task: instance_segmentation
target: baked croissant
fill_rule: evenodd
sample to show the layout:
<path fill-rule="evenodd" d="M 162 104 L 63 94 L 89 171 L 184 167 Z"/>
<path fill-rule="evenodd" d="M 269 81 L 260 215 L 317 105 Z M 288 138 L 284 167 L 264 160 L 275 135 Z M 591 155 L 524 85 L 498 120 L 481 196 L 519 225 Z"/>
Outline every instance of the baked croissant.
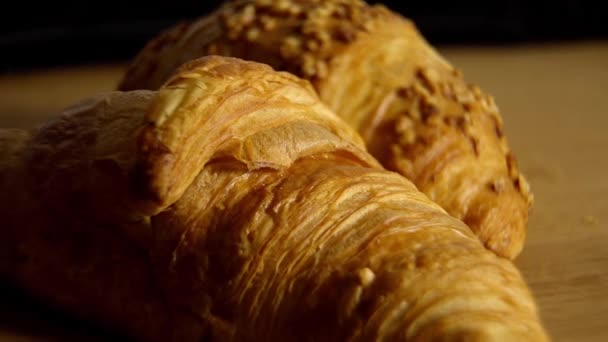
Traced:
<path fill-rule="evenodd" d="M 485 249 L 468 227 L 436 205 L 400 175 L 385 170 L 365 151 L 362 139 L 322 104 L 308 82 L 261 64 L 222 57 L 209 57 L 187 63 L 158 91 L 115 92 L 88 99 L 66 110 L 60 117 L 31 134 L 17 130 L 0 130 L 1 215 L 7 224 L 1 225 L 3 256 L 0 273 L 44 299 L 81 316 L 98 321 L 144 341 L 372 341 L 483 341 L 487 340 L 546 341 L 534 302 L 515 265 Z"/>
<path fill-rule="evenodd" d="M 133 62 L 120 86 L 121 90 L 140 89 L 157 89 L 179 65 L 188 60 L 208 54 L 228 55 L 266 63 L 277 69 L 288 71 L 311 81 L 323 101 L 362 135 L 370 152 L 388 169 L 396 171 L 410 179 L 417 187 L 451 214 L 467 223 L 485 245 L 502 257 L 515 258 L 523 247 L 529 210 L 532 200 L 528 184 L 520 173 L 503 133 L 503 123 L 492 98 L 473 85 L 469 85 L 458 71 L 442 58 L 422 37 L 411 22 L 381 6 L 370 6 L 359 0 L 294 0 L 266 1 L 231 1 L 214 13 L 193 23 L 179 25 L 150 42 Z"/>

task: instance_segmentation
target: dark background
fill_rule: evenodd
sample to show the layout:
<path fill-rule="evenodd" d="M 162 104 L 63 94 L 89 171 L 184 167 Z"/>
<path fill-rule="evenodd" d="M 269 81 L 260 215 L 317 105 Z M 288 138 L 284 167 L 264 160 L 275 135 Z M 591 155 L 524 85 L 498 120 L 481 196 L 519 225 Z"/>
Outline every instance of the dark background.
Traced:
<path fill-rule="evenodd" d="M 129 60 L 149 38 L 180 20 L 201 16 L 217 6 L 222 0 L 167 0 L 160 2 L 136 0 L 74 1 L 65 0 L 37 2 L 3 0 L 0 9 L 0 72 L 9 72 L 27 68 L 98 62 L 109 62 Z M 466 1 L 396 1 L 384 0 L 386 5 L 413 19 L 426 37 L 434 44 L 505 44 L 587 39 L 608 37 L 608 6 L 605 1 L 578 0 L 554 0 Z"/>

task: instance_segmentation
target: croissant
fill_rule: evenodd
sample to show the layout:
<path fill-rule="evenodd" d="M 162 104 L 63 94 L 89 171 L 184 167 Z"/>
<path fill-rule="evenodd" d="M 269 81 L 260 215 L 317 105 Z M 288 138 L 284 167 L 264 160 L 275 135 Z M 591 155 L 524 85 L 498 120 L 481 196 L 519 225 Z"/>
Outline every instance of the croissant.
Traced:
<path fill-rule="evenodd" d="M 519 171 L 503 132 L 503 123 L 492 98 L 473 85 L 469 85 L 460 73 L 440 56 L 423 38 L 412 23 L 380 5 L 370 6 L 359 0 L 296 0 L 266 1 L 231 1 L 213 14 L 189 24 L 180 24 L 148 43 L 129 68 L 119 88 L 123 90 L 140 89 L 157 89 L 177 67 L 187 60 L 209 54 L 227 55 L 267 63 L 276 69 L 285 70 L 310 80 L 324 102 L 362 135 L 370 152 L 388 169 L 401 173 L 452 215 L 468 224 L 487 248 L 504 257 L 515 258 L 523 248 L 529 209 L 533 200 L 528 184 Z"/>
<path fill-rule="evenodd" d="M 365 150 L 361 137 L 323 105 L 308 82 L 287 73 L 276 72 L 266 65 L 223 57 L 208 57 L 185 64 L 159 91 L 115 92 L 87 99 L 65 110 L 60 117 L 32 133 L 16 130 L 0 130 L 1 214 L 7 224 L 1 226 L 3 252 L 0 274 L 50 303 L 144 341 L 372 341 L 482 341 L 486 340 L 547 341 L 533 298 L 513 263 L 486 250 L 468 227 L 445 212 L 400 175 L 383 169 Z"/>

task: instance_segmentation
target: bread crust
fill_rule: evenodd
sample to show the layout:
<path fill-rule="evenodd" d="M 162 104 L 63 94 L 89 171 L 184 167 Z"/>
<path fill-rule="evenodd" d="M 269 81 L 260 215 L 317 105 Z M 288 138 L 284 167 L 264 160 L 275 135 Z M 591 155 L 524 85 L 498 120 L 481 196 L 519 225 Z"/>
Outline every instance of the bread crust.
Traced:
<path fill-rule="evenodd" d="M 0 209 L 10 224 L 0 228 L 17 248 L 1 272 L 34 294 L 69 311 L 120 330 L 143 341 L 309 341 L 412 341 L 493 340 L 546 341 L 532 297 L 514 264 L 487 251 L 468 228 L 418 191 L 412 183 L 395 173 L 386 171 L 365 150 L 361 138 L 322 104 L 308 83 L 286 73 L 277 73 L 266 65 L 229 58 L 209 57 L 186 64 L 158 91 L 115 92 L 83 101 L 30 136 L 0 129 L 0 142 L 12 152 L 1 154 L 0 171 L 6 181 L 0 195 L 2 203 L 14 202 L 10 210 Z"/>
<path fill-rule="evenodd" d="M 359 0 L 303 0 L 259 1 L 231 1 L 210 15 L 194 22 L 181 24 L 165 32 L 148 44 L 133 62 L 120 85 L 120 89 L 158 89 L 179 65 L 191 59 L 209 54 L 231 56 L 262 62 L 310 80 L 324 102 L 362 135 L 369 150 L 386 168 L 401 173 L 452 215 L 468 224 L 484 244 L 498 255 L 513 259 L 521 252 L 525 241 L 529 209 L 534 201 L 529 185 L 518 169 L 517 162 L 507 143 L 501 117 L 492 97 L 465 80 L 462 74 L 441 57 L 419 33 L 413 23 L 380 5 L 370 6 Z"/>

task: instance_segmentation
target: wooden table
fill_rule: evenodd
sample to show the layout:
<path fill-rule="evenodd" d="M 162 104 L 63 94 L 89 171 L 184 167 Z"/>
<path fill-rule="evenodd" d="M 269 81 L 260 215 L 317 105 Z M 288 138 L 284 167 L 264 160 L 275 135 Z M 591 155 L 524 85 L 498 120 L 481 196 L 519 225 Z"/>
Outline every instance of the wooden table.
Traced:
<path fill-rule="evenodd" d="M 446 47 L 439 49 L 473 81 L 494 95 L 505 119 L 507 136 L 535 193 L 535 204 L 530 221 L 527 247 L 517 262 L 537 298 L 544 323 L 555 341 L 608 341 L 608 41 L 557 45 L 546 45 L 506 47 Z M 107 65 L 53 70 L 0 77 L 0 127 L 30 127 L 39 123 L 68 104 L 88 95 L 113 89 L 124 67 Z M 0 309 L 0 341 L 59 341 L 88 339 L 101 333 L 97 330 L 47 310 L 9 289 L 1 289 L 0 301 L 4 303 Z M 108 340 L 112 338 L 101 336 L 98 340 Z"/>

